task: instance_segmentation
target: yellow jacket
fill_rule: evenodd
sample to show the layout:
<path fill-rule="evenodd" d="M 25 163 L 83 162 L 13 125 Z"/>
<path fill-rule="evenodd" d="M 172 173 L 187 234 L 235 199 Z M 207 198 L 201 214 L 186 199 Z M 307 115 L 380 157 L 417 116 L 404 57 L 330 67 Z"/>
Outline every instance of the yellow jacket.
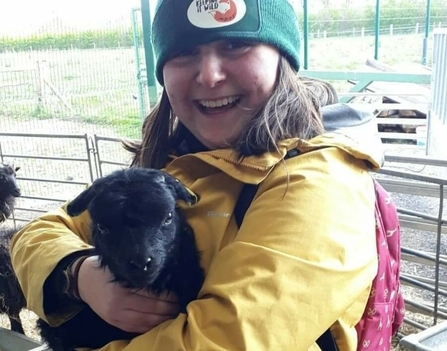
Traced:
<path fill-rule="evenodd" d="M 275 350 L 312 351 L 319 350 L 314 341 L 330 326 L 341 351 L 356 351 L 357 336 L 354 327 L 362 316 L 377 267 L 374 210 L 375 195 L 367 164 L 375 168 L 380 166 L 380 152 L 359 144 L 349 137 L 336 133 L 327 133 L 309 141 L 287 140 L 280 144 L 281 156 L 273 152 L 239 161 L 230 150 L 219 150 L 186 155 L 174 158 L 166 170 L 184 183 L 200 198 L 196 205 L 184 208 L 184 212 L 196 235 L 206 279 L 197 299 L 189 304 L 187 312 L 130 341 L 115 341 L 100 349 L 104 351 L 248 350 L 253 351 Z M 34 220 L 15 236 L 12 246 L 13 264 L 27 299 L 29 308 L 45 319 L 42 291 L 45 280 L 60 260 L 70 253 L 88 248 L 89 220 L 88 213 L 71 219 L 62 207 Z M 239 230 L 232 214 L 243 183 L 261 183 L 258 192 Z M 303 154 L 283 162 L 281 157 L 298 145 Z M 61 320 L 51 319 L 55 324 Z"/>

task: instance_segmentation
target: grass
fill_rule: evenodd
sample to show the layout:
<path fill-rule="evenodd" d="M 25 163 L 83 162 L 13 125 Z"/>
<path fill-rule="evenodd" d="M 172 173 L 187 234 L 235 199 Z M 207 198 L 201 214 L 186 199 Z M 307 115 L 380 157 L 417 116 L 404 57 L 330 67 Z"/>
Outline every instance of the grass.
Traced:
<path fill-rule="evenodd" d="M 140 130 L 141 120 L 139 103 L 137 99 L 138 93 L 137 70 L 135 64 L 135 50 L 131 48 L 99 50 L 35 51 L 12 53 L 0 53 L 0 115 L 12 116 L 26 120 L 36 118 L 40 119 L 53 118 L 86 121 L 96 124 L 107 125 L 115 129 L 117 133 L 130 138 L 137 136 Z M 39 90 L 43 90 L 43 101 L 39 102 L 38 95 Z M 43 75 L 48 83 L 42 85 L 40 80 Z M 41 70 L 37 70 L 37 61 L 41 62 Z"/>
<path fill-rule="evenodd" d="M 309 40 L 309 68 L 325 70 L 356 70 L 364 68 L 366 58 L 373 58 L 375 53 L 375 38 L 371 36 L 360 37 L 344 38 L 336 37 L 315 39 Z M 401 65 L 407 63 L 422 63 L 423 41 L 423 35 L 416 35 L 382 35 L 379 37 L 378 60 L 389 65 Z M 433 51 L 432 44 L 432 37 L 430 37 L 427 54 L 428 60 L 430 64 Z"/>
<path fill-rule="evenodd" d="M 136 60 L 134 47 L 114 49 L 71 50 L 61 51 L 35 51 L 0 54 L 0 115 L 6 115 L 24 119 L 45 119 L 50 118 L 71 119 L 103 125 L 107 124 L 125 137 L 134 137 L 139 134 L 141 121 L 138 91 Z M 312 38 L 309 43 L 309 69 L 320 70 L 365 70 L 366 59 L 374 57 L 374 37 L 340 38 Z M 422 47 L 423 35 L 380 36 L 379 61 L 388 65 L 404 67 L 409 64 L 421 63 L 422 57 Z M 37 97 L 39 87 L 39 72 L 36 64 L 44 61 L 43 73 L 56 91 L 52 90 L 48 85 L 44 85 L 44 104 L 39 104 Z M 333 82 L 340 92 L 347 91 L 351 86 L 346 82 Z M 429 39 L 428 62 L 431 62 L 432 47 Z M 144 62 L 144 52 L 140 50 L 140 61 Z M 16 67 L 18 71 L 10 71 Z"/>

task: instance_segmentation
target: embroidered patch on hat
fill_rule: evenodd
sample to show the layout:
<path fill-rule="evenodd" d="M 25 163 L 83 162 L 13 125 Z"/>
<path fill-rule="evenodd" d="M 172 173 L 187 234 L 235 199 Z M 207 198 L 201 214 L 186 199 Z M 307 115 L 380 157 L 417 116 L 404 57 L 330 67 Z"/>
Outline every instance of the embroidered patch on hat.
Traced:
<path fill-rule="evenodd" d="M 239 22 L 243 19 L 247 11 L 247 7 L 244 0 L 193 0 L 188 8 L 187 15 L 188 19 L 192 25 L 201 28 L 216 28 L 229 26 Z"/>

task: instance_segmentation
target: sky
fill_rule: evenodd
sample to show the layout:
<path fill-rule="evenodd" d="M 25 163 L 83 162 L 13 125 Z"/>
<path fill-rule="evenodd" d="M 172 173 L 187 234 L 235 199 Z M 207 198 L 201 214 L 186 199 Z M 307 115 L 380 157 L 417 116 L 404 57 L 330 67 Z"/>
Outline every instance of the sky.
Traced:
<path fill-rule="evenodd" d="M 141 5 L 140 0 L 77 0 L 73 1 L 61 0 L 0 0 L 0 35 L 7 35 L 16 36 L 27 35 L 52 22 L 56 17 L 64 26 L 77 28 L 96 27 L 100 27 L 107 23 L 122 19 L 130 22 L 131 9 L 137 7 L 138 9 Z M 155 0 L 150 0 L 151 6 L 155 6 Z"/>

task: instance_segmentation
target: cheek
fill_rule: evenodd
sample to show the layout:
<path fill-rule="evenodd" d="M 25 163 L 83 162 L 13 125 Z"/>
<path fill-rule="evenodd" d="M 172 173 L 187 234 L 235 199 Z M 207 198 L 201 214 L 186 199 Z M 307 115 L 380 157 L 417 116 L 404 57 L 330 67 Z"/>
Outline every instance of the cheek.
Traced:
<path fill-rule="evenodd" d="M 177 114 L 176 111 L 180 111 L 184 109 L 181 105 L 186 97 L 186 92 L 189 90 L 185 88 L 188 85 L 180 72 L 176 72 L 176 70 L 171 69 L 165 65 L 163 72 L 164 88 L 168 97 L 172 108 L 175 114 Z"/>
<path fill-rule="evenodd" d="M 241 66 L 240 77 L 246 77 L 245 83 L 249 89 L 253 91 L 257 94 L 259 98 L 267 98 L 273 91 L 276 85 L 277 78 L 277 74 L 279 62 L 279 56 L 273 55 L 266 55 L 266 56 L 245 68 L 244 70 Z M 249 71 L 249 76 L 246 75 Z"/>

